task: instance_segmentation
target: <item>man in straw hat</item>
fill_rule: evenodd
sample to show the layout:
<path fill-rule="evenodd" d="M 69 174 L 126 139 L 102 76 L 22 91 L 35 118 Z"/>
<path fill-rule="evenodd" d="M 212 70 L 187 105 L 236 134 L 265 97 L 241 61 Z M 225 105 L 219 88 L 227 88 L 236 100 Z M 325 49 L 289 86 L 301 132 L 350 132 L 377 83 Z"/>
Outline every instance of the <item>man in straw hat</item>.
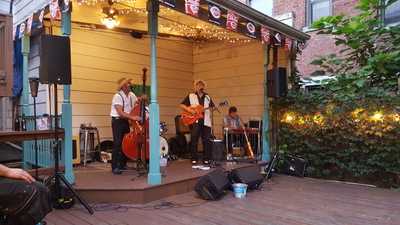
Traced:
<path fill-rule="evenodd" d="M 123 155 L 122 150 L 122 142 L 125 134 L 130 133 L 129 120 L 140 120 L 140 117 L 132 116 L 129 114 L 133 108 L 137 100 L 137 98 L 133 92 L 131 92 L 131 79 L 122 78 L 117 81 L 118 89 L 117 87 L 118 92 L 114 95 L 112 100 L 110 116 L 112 117 L 112 126 L 113 140 L 114 144 L 112 154 L 112 173 L 117 175 L 121 174 L 126 167 L 127 158 Z"/>
<path fill-rule="evenodd" d="M 191 133 L 191 141 L 190 145 L 192 164 L 194 167 L 198 162 L 198 156 L 197 151 L 198 141 L 201 136 L 203 144 L 203 162 L 205 165 L 209 165 L 209 161 L 211 158 L 211 137 L 212 139 L 211 130 L 212 124 L 211 117 L 211 113 L 209 109 L 215 107 L 215 106 L 209 95 L 205 91 L 206 83 L 202 80 L 195 80 L 194 85 L 194 92 L 187 95 L 185 99 L 181 102 L 180 106 L 183 110 L 193 114 L 197 113 L 195 112 L 192 107 L 199 105 L 203 106 L 205 109 L 203 113 L 204 117 L 201 119 L 197 120 L 194 124 L 190 125 Z"/>

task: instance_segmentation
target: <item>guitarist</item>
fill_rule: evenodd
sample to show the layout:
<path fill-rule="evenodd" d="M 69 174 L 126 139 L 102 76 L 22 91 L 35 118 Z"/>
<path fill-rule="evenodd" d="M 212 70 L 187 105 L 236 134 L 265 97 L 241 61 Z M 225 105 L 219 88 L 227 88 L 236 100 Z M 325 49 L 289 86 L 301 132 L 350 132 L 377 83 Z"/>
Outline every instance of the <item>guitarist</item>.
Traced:
<path fill-rule="evenodd" d="M 197 112 L 190 107 L 200 105 L 204 107 L 205 109 L 203 113 L 204 117 L 201 119 L 197 120 L 194 124 L 190 125 L 191 133 L 191 140 L 190 145 L 192 165 L 197 165 L 198 161 L 197 147 L 199 138 L 201 137 L 203 142 L 203 162 L 205 165 L 209 165 L 209 161 L 211 157 L 211 129 L 212 125 L 211 112 L 211 108 L 215 107 L 214 103 L 210 97 L 205 91 L 206 83 L 202 80 L 196 80 L 194 83 L 194 92 L 187 95 L 185 99 L 180 104 L 181 109 L 189 113 L 194 114 Z"/>

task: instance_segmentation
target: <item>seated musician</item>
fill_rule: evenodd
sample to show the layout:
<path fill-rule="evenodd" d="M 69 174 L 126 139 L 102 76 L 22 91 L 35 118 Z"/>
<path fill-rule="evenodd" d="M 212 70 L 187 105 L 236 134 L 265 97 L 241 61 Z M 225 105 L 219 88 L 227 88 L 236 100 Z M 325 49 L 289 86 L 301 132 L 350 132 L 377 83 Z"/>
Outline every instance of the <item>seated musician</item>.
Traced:
<path fill-rule="evenodd" d="M 229 108 L 228 113 L 223 119 L 223 124 L 224 130 L 225 132 L 229 132 L 229 130 L 238 129 L 242 128 L 242 126 L 240 118 L 237 112 L 237 107 L 233 106 Z M 234 145 L 238 147 L 241 147 L 242 143 L 241 144 L 242 134 L 237 134 L 233 135 L 228 135 L 228 140 L 226 140 L 226 136 L 224 134 L 225 142 L 228 141 L 228 148 L 229 152 L 232 152 L 233 146 Z"/>
<path fill-rule="evenodd" d="M 235 106 L 231 106 L 228 111 L 228 115 L 225 116 L 223 120 L 223 124 L 224 128 L 233 129 L 237 129 L 241 128 L 241 122 L 239 116 L 237 112 L 237 108 Z"/>
<path fill-rule="evenodd" d="M 127 158 L 124 155 L 122 151 L 122 142 L 125 134 L 130 133 L 129 120 L 141 120 L 141 118 L 129 114 L 133 108 L 138 98 L 135 95 L 131 90 L 131 79 L 122 78 L 117 82 L 118 88 L 117 87 L 118 92 L 114 95 L 112 100 L 110 116 L 112 117 L 112 123 L 113 145 L 114 143 L 112 154 L 112 174 L 118 175 L 122 173 L 122 170 L 126 169 Z"/>
<path fill-rule="evenodd" d="M 210 108 L 216 107 L 215 106 L 209 95 L 205 92 L 205 88 L 206 84 L 203 80 L 196 80 L 194 83 L 194 92 L 187 95 L 180 105 L 181 109 L 192 114 L 196 114 L 196 111 L 192 107 L 200 105 L 204 107 L 206 111 L 202 112 L 205 118 L 198 120 L 190 126 L 191 134 L 191 140 L 190 145 L 192 164 L 194 165 L 198 163 L 198 155 L 197 151 L 198 141 L 201 136 L 203 144 L 203 164 L 208 165 L 211 158 L 211 126 L 212 128 L 211 112 Z"/>
<path fill-rule="evenodd" d="M 49 191 L 45 186 L 40 183 L 36 182 L 34 178 L 27 172 L 21 169 L 17 169 L 9 168 L 0 164 L 0 224 L 11 225 L 34 225 L 39 223 L 48 213 L 52 211 L 50 195 Z M 43 221 L 41 224 L 45 224 Z"/>

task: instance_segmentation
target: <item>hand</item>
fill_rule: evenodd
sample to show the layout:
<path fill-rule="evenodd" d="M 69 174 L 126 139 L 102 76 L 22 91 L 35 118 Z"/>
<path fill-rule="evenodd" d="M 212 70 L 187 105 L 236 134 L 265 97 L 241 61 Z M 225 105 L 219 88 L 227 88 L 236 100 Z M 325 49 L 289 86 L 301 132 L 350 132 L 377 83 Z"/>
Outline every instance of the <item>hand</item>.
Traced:
<path fill-rule="evenodd" d="M 25 182 L 31 183 L 35 181 L 35 180 L 30 174 L 25 171 L 21 169 L 14 169 L 10 168 L 5 175 L 5 177 L 13 179 L 22 180 L 27 181 Z"/>
<path fill-rule="evenodd" d="M 130 119 L 136 121 L 141 121 L 142 118 L 139 116 L 130 116 L 129 120 Z"/>
<path fill-rule="evenodd" d="M 194 109 L 190 108 L 188 108 L 188 112 L 192 114 L 193 115 L 197 114 L 196 113 L 196 111 Z"/>

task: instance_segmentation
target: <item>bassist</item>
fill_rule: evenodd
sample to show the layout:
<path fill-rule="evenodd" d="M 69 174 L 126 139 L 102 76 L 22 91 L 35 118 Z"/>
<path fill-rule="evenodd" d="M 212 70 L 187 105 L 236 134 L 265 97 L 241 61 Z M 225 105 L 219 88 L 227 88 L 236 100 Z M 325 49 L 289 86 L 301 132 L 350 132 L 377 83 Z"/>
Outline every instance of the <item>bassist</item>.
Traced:
<path fill-rule="evenodd" d="M 215 106 L 209 95 L 205 92 L 205 88 L 206 84 L 203 80 L 196 80 L 194 83 L 194 92 L 187 95 L 185 99 L 180 104 L 181 109 L 189 113 L 194 114 L 197 112 L 191 107 L 194 107 L 200 105 L 204 107 L 203 118 L 199 119 L 190 126 L 191 132 L 191 136 L 190 149 L 191 153 L 192 165 L 197 164 L 199 159 L 197 151 L 198 141 L 201 136 L 203 144 L 203 164 L 208 165 L 211 158 L 211 137 L 212 139 L 211 131 L 212 123 L 211 112 L 211 108 L 215 107 Z"/>

